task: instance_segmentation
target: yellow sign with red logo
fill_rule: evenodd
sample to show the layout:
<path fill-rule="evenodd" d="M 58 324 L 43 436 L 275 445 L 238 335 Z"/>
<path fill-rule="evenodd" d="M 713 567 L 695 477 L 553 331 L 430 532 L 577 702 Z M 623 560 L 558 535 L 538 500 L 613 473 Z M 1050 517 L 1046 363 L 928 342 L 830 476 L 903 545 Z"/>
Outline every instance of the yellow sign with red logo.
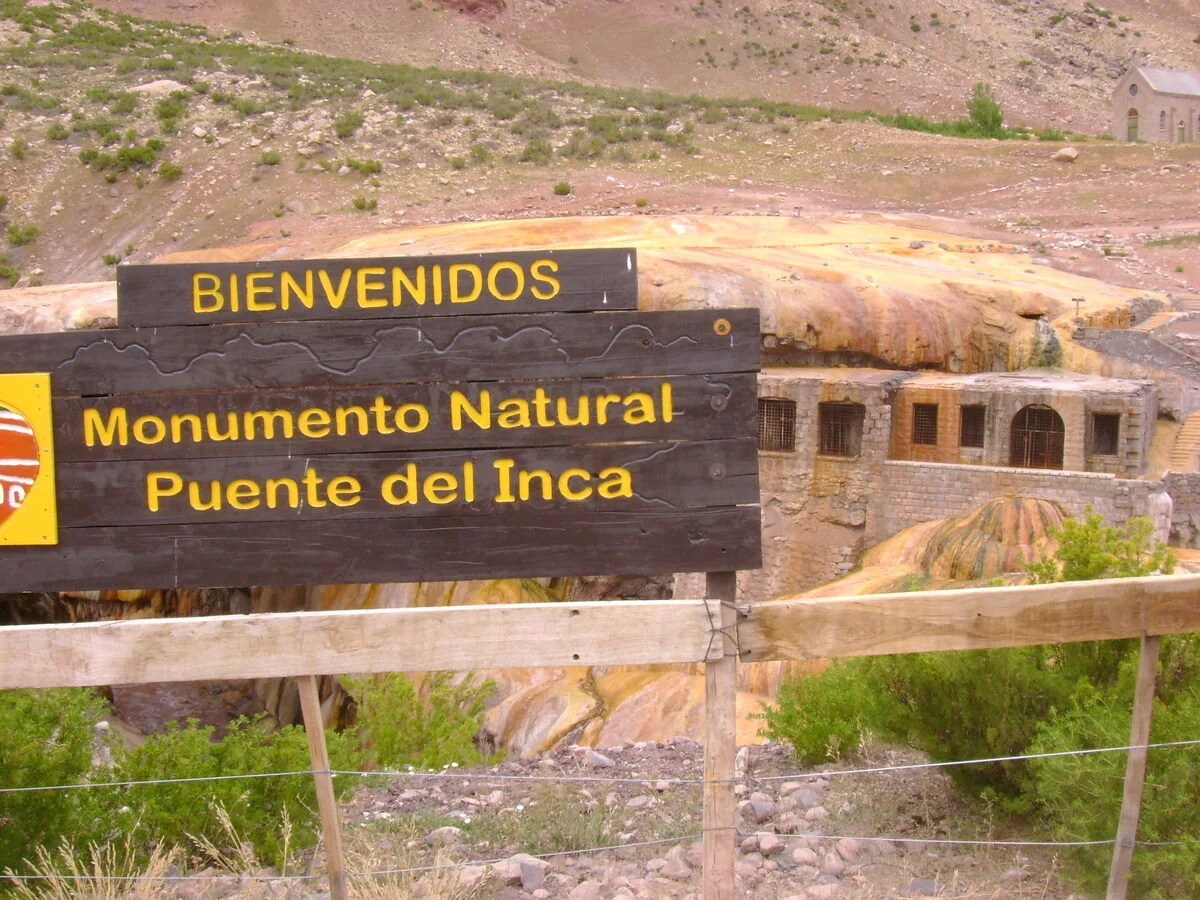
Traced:
<path fill-rule="evenodd" d="M 0 545 L 53 545 L 58 544 L 50 379 L 49 374 L 0 374 Z"/>

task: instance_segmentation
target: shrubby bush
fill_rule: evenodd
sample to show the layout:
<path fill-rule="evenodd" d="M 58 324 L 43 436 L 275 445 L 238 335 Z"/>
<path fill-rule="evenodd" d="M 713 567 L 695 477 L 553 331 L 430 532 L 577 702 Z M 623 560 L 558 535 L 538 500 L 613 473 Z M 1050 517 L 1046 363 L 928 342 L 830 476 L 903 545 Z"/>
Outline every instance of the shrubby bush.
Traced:
<path fill-rule="evenodd" d="M 1124 745 L 1128 741 L 1138 642 L 1109 641 L 994 650 L 916 654 L 856 659 L 835 665 L 820 675 L 785 681 L 776 706 L 766 708 L 764 734 L 793 744 L 799 757 L 810 764 L 851 750 L 864 730 L 924 751 L 941 762 Z M 1039 811 L 1059 839 L 1100 840 L 1114 837 L 1121 800 L 1125 753 L 1110 753 L 951 767 L 948 772 L 970 795 L 984 796 L 1011 811 Z M 1200 896 L 1200 839 L 1195 838 L 1200 822 L 1200 769 L 1188 749 L 1152 751 L 1138 840 L 1172 842 L 1162 847 L 1139 846 L 1135 858 L 1133 896 Z M 1026 568 L 1033 583 L 1133 576 L 1173 571 L 1174 553 L 1154 539 L 1150 522 L 1133 518 L 1124 529 L 1108 526 L 1090 508 L 1082 520 L 1067 519 L 1053 537 L 1059 544 L 1056 554 Z M 1160 661 L 1152 741 L 1192 739 L 1200 732 L 1200 636 L 1167 638 Z M 1079 853 L 1083 876 L 1103 880 L 1111 851 L 1108 846 Z"/>
<path fill-rule="evenodd" d="M 43 691 L 11 690 L 0 693 L 0 788 L 9 789 L 80 783 L 86 780 L 92 768 L 92 741 L 103 700 L 92 690 L 72 689 Z M 20 868 L 22 860 L 38 845 L 56 846 L 63 840 L 80 848 L 99 836 L 102 820 L 99 791 L 75 790 L 0 793 L 0 870 Z"/>
<path fill-rule="evenodd" d="M 355 730 L 363 748 L 375 765 L 391 768 L 407 765 L 433 769 L 453 764 L 468 765 L 485 761 L 475 743 L 489 700 L 497 689 L 491 678 L 478 683 L 470 673 L 457 682 L 446 672 L 427 675 L 420 691 L 412 680 L 399 672 L 372 678 L 343 679 L 357 704 L 358 720 Z"/>

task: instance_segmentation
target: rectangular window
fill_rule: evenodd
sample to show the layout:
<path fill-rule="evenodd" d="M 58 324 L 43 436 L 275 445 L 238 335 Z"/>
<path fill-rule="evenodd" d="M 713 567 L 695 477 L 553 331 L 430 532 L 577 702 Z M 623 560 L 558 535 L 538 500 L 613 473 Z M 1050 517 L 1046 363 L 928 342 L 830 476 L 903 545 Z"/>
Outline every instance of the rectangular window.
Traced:
<path fill-rule="evenodd" d="M 796 403 L 790 400 L 766 398 L 759 398 L 758 403 L 758 451 L 795 451 L 795 433 Z"/>
<path fill-rule="evenodd" d="M 959 443 L 961 447 L 984 448 L 985 420 L 986 407 L 982 405 L 962 405 L 960 409 L 960 436 Z"/>
<path fill-rule="evenodd" d="M 860 455 L 865 408 L 862 404 L 845 402 L 821 402 L 818 407 L 819 427 L 819 454 L 833 456 L 856 457 Z"/>
<path fill-rule="evenodd" d="M 938 413 L 938 404 L 931 404 L 918 403 L 913 405 L 913 416 L 912 443 L 923 445 L 937 445 Z"/>
<path fill-rule="evenodd" d="M 1092 418 L 1092 428 L 1091 443 L 1093 455 L 1101 455 L 1114 456 L 1118 454 L 1118 446 L 1120 415 L 1095 413 Z"/>

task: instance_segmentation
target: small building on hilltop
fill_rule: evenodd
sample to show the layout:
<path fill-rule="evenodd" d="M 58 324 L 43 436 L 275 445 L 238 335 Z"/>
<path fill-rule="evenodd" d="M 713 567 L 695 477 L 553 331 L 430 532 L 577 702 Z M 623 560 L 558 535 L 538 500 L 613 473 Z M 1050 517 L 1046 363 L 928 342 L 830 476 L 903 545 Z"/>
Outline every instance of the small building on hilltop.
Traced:
<path fill-rule="evenodd" d="M 1118 83 L 1113 100 L 1112 134 L 1118 139 L 1133 141 L 1168 142 L 1188 142 L 1200 139 L 1200 72 L 1181 71 L 1142 66 L 1129 69 Z"/>

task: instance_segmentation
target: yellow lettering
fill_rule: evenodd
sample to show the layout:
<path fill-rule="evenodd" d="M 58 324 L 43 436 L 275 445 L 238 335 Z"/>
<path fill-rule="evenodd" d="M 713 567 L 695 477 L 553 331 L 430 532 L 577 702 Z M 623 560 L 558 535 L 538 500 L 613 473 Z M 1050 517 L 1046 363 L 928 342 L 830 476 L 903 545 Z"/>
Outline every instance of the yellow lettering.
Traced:
<path fill-rule="evenodd" d="M 576 416 L 572 420 L 568 415 L 568 398 L 557 398 L 556 408 L 558 424 L 566 426 L 588 425 L 590 421 L 590 405 L 587 397 L 581 397 L 576 399 Z"/>
<path fill-rule="evenodd" d="M 351 476 L 337 476 L 329 481 L 327 492 L 330 502 L 339 507 L 345 508 L 353 506 L 359 503 L 361 498 L 361 483 L 355 478 Z"/>
<path fill-rule="evenodd" d="M 521 500 L 526 501 L 530 499 L 532 493 L 531 488 L 535 480 L 541 485 L 542 500 L 551 500 L 553 496 L 553 479 L 547 470 L 521 470 L 518 474 L 518 493 Z"/>
<path fill-rule="evenodd" d="M 478 265 L 471 263 L 459 263 L 450 265 L 448 272 L 451 303 L 467 303 L 476 301 L 482 292 L 483 278 L 482 273 Z M 463 273 L 470 275 L 473 283 L 471 291 L 464 293 L 460 292 L 460 277 Z"/>
<path fill-rule="evenodd" d="M 196 443 L 204 441 L 203 425 L 199 416 L 195 414 L 173 414 L 170 419 L 171 439 L 173 443 L 181 443 L 183 439 L 183 427 L 185 423 L 191 428 L 191 440 Z"/>
<path fill-rule="evenodd" d="M 297 426 L 303 436 L 311 438 L 323 438 L 329 436 L 331 419 L 327 411 L 317 408 L 310 408 L 302 411 L 298 417 Z"/>
<path fill-rule="evenodd" d="M 337 288 L 335 290 L 328 272 L 322 269 L 317 272 L 318 278 L 325 293 L 330 307 L 334 309 L 339 309 L 343 303 L 350 283 L 352 271 L 349 267 L 342 270 Z"/>
<path fill-rule="evenodd" d="M 135 420 L 133 424 L 133 434 L 136 441 L 145 444 L 156 444 L 160 442 L 166 437 L 167 431 L 166 425 L 162 419 L 155 416 L 145 415 Z"/>
<path fill-rule="evenodd" d="M 260 283 L 265 279 L 268 283 L 275 277 L 273 272 L 254 272 L 246 275 L 246 286 L 245 301 L 247 311 L 269 311 L 276 308 L 276 303 L 272 302 L 268 303 L 260 302 L 255 298 L 262 294 L 271 294 L 274 285 Z"/>
<path fill-rule="evenodd" d="M 182 490 L 184 481 L 181 476 L 173 472 L 151 472 L 146 475 L 147 493 L 147 504 L 150 511 L 155 512 L 160 511 L 160 499 L 178 495 Z"/>
<path fill-rule="evenodd" d="M 366 436 L 369 432 L 369 419 L 367 410 L 359 406 L 339 407 L 335 409 L 335 431 L 340 437 L 348 434 L 349 419 L 352 414 L 357 421 L 357 428 L 359 436 Z"/>
<path fill-rule="evenodd" d="M 601 497 L 607 499 L 614 499 L 620 497 L 632 497 L 632 477 L 630 471 L 621 467 L 611 467 L 602 470 L 599 474 L 601 481 L 598 487 L 598 492 Z"/>
<path fill-rule="evenodd" d="M 545 291 L 535 285 L 532 289 L 532 293 L 535 298 L 542 300 L 549 300 L 556 296 L 561 288 L 560 282 L 552 276 L 544 274 L 543 269 L 552 272 L 556 272 L 560 269 L 558 263 L 552 259 L 542 259 L 536 261 L 531 265 L 530 270 L 534 280 L 545 284 L 549 286 Z"/>
<path fill-rule="evenodd" d="M 508 428 L 531 427 L 529 402 L 520 398 L 510 398 L 499 402 L 498 407 L 498 425 L 502 428 Z"/>
<path fill-rule="evenodd" d="M 316 508 L 322 508 L 327 505 L 320 495 L 319 488 L 323 481 L 318 475 L 314 469 L 307 467 L 302 480 L 306 490 L 306 500 L 309 506 Z"/>
<path fill-rule="evenodd" d="M 584 469 L 576 468 L 571 468 L 564 471 L 559 475 L 558 482 L 559 493 L 566 499 L 574 501 L 581 501 L 590 497 L 594 491 L 590 483 L 590 473 Z M 573 489 L 570 483 L 572 479 L 584 479 L 586 483 L 579 489 Z"/>
<path fill-rule="evenodd" d="M 425 499 L 431 503 L 441 505 L 452 502 L 457 499 L 458 481 L 456 477 L 446 472 L 435 472 L 426 478 L 423 485 L 423 492 Z"/>
<path fill-rule="evenodd" d="M 294 434 L 294 424 L 293 417 L 290 411 L 281 409 L 271 411 L 265 410 L 254 410 L 245 412 L 243 425 L 246 440 L 256 440 L 255 423 L 261 421 L 264 440 L 274 440 L 276 435 L 275 426 L 277 420 L 284 438 L 291 439 Z"/>
<path fill-rule="evenodd" d="M 497 473 L 498 479 L 498 491 L 494 501 L 508 503 L 516 500 L 511 488 L 511 471 L 516 462 L 511 459 L 498 459 L 493 461 L 493 466 Z"/>
<path fill-rule="evenodd" d="M 416 504 L 418 495 L 417 476 L 417 469 L 415 463 L 408 463 L 404 473 L 395 473 L 386 477 L 381 485 L 381 494 L 386 503 L 390 505 L 397 505 Z M 403 496 L 397 494 L 395 489 L 397 485 L 401 485 L 404 490 Z"/>
<path fill-rule="evenodd" d="M 434 289 L 434 297 L 433 301 L 435 305 L 440 305 L 443 300 L 443 287 L 441 279 L 441 264 L 436 264 L 432 266 L 432 277 Z"/>
<path fill-rule="evenodd" d="M 626 424 L 640 424 L 653 423 L 657 421 L 652 397 L 648 393 L 636 392 L 625 397 L 623 401 L 625 408 L 623 418 Z"/>
<path fill-rule="evenodd" d="M 299 508 L 300 504 L 299 487 L 296 481 L 290 478 L 281 478 L 277 479 L 267 479 L 265 486 L 265 492 L 267 496 L 267 506 L 271 509 L 277 508 L 279 491 L 282 487 L 287 492 L 288 506 L 292 508 Z"/>
<path fill-rule="evenodd" d="M 668 382 L 662 382 L 660 391 L 661 397 L 661 418 L 664 423 L 670 423 L 673 419 L 672 385 Z"/>
<path fill-rule="evenodd" d="M 250 510 L 258 508 L 261 504 L 260 489 L 257 483 L 248 479 L 235 479 L 226 486 L 226 500 L 230 508 L 238 510 Z"/>
<path fill-rule="evenodd" d="M 598 425 L 603 425 L 608 423 L 608 415 L 607 411 L 609 406 L 621 402 L 621 396 L 616 394 L 604 394 L 596 398 L 596 421 Z"/>
<path fill-rule="evenodd" d="M 404 433 L 409 434 L 422 432 L 428 427 L 430 419 L 428 411 L 424 405 L 416 403 L 402 404 L 396 409 L 395 418 L 396 428 Z M 415 421 L 410 421 L 411 417 L 415 417 Z"/>
<path fill-rule="evenodd" d="M 209 494 L 207 503 L 201 495 L 201 482 L 188 482 L 188 497 L 191 508 L 197 511 L 219 511 L 222 507 L 221 484 L 216 480 L 210 480 L 209 485 Z"/>
<path fill-rule="evenodd" d="M 105 447 L 112 446 L 115 441 L 122 446 L 128 446 L 128 427 L 127 412 L 124 407 L 116 407 L 108 411 L 107 420 L 101 418 L 101 412 L 94 408 L 86 408 L 83 412 L 83 427 L 85 444 L 89 447 L 95 446 L 97 441 Z"/>
<path fill-rule="evenodd" d="M 475 500 L 475 479 L 474 462 L 464 462 L 463 469 L 464 502 L 472 504 Z"/>
<path fill-rule="evenodd" d="M 371 275 L 381 276 L 386 274 L 386 269 L 382 267 L 365 267 L 357 270 L 357 305 L 362 308 L 379 308 L 388 306 L 387 297 L 370 297 L 370 291 L 381 291 L 387 289 L 384 281 L 368 280 Z"/>
<path fill-rule="evenodd" d="M 463 417 L 464 413 L 476 427 L 485 430 L 491 428 L 490 393 L 487 389 L 480 390 L 478 410 L 472 406 L 469 398 L 461 392 L 456 390 L 450 393 L 450 414 L 452 430 L 458 431 L 463 429 Z"/>
<path fill-rule="evenodd" d="M 519 264 L 509 261 L 500 261 L 490 267 L 487 278 L 489 292 L 497 299 L 503 301 L 511 301 L 517 299 L 523 293 L 525 285 L 525 278 L 523 269 Z M 514 287 L 512 291 L 505 293 L 500 290 L 498 280 L 499 274 L 506 271 L 512 273 L 514 278 Z"/>
<path fill-rule="evenodd" d="M 411 281 L 405 271 L 397 266 L 392 269 L 392 291 L 393 297 L 392 302 L 393 306 L 401 306 L 402 302 L 404 289 L 408 291 L 413 301 L 419 305 L 424 305 L 426 301 L 426 272 L 424 266 L 419 266 L 416 271 L 416 285 Z"/>
<path fill-rule="evenodd" d="M 213 273 L 193 273 L 193 309 L 196 314 L 219 312 L 223 307 L 226 300 L 220 290 L 221 284 L 220 278 Z"/>
<path fill-rule="evenodd" d="M 310 309 L 314 308 L 314 297 L 313 274 L 311 269 L 304 272 L 305 283 L 303 289 L 292 274 L 286 271 L 281 273 L 280 282 L 280 305 L 283 310 L 288 310 L 290 306 L 290 295 L 294 294 L 297 300 L 306 307 Z"/>
<path fill-rule="evenodd" d="M 206 422 L 208 438 L 213 441 L 235 441 L 239 439 L 238 419 L 236 412 L 227 412 L 227 431 L 223 434 L 219 432 L 217 413 L 210 412 L 206 414 Z"/>

